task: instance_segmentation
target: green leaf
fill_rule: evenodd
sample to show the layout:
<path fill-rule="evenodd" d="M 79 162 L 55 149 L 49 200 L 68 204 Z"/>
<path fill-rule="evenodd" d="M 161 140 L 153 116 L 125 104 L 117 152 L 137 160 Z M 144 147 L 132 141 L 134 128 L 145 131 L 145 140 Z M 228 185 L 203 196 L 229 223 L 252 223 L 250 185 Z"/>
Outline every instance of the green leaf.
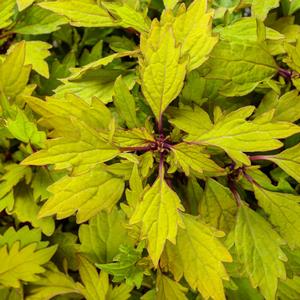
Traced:
<path fill-rule="evenodd" d="M 295 146 L 287 149 L 275 155 L 268 156 L 266 157 L 267 159 L 272 161 L 275 163 L 288 174 L 293 177 L 293 178 L 299 182 L 300 182 L 300 176 L 299 172 L 300 162 L 300 144 L 299 144 Z"/>
<path fill-rule="evenodd" d="M 196 172 L 201 173 L 205 172 L 210 173 L 216 173 L 221 174 L 225 171 L 213 161 L 208 154 L 205 153 L 205 147 L 198 145 L 192 145 L 185 143 L 180 143 L 172 147 L 171 150 L 174 155 L 175 162 L 180 165 L 186 175 L 189 176 L 191 169 Z"/>
<path fill-rule="evenodd" d="M 58 219 L 62 219 L 68 217 L 77 212 L 76 223 L 81 223 L 86 221 L 102 210 L 111 210 L 115 205 L 122 195 L 124 188 L 124 183 L 121 179 L 114 177 L 100 168 L 95 168 L 86 173 L 84 173 L 74 177 L 66 176 L 64 177 L 49 187 L 48 190 L 53 194 L 42 207 L 39 213 L 39 217 L 44 217 L 56 214 Z"/>
<path fill-rule="evenodd" d="M 88 224 L 81 225 L 79 231 L 79 238 L 81 243 L 80 247 L 80 251 L 89 257 L 93 262 L 104 263 L 112 262 L 114 257 L 118 254 L 120 246 L 123 244 L 131 245 L 134 241 L 129 237 L 129 233 L 125 226 L 126 222 L 125 215 L 121 210 L 115 208 L 109 213 L 105 212 L 101 212 L 90 219 Z"/>
<path fill-rule="evenodd" d="M 156 288 L 156 299 L 159 300 L 167 300 L 171 299 L 178 300 L 185 300 L 189 299 L 185 296 L 187 289 L 178 283 L 172 280 L 166 276 L 159 273 L 157 277 Z"/>
<path fill-rule="evenodd" d="M 6 127 L 13 137 L 23 142 L 27 143 L 31 143 L 36 146 L 41 147 L 44 145 L 46 139 L 46 135 L 43 131 L 39 131 L 35 123 L 29 120 L 24 111 L 18 108 L 16 108 L 16 115 L 14 119 L 8 119 L 6 125 Z"/>
<path fill-rule="evenodd" d="M 181 51 L 180 47 L 176 47 L 176 42 L 172 28 L 169 24 L 160 25 L 157 20 L 153 20 L 149 35 L 141 35 L 141 50 L 143 57 L 141 61 L 141 69 L 142 89 L 143 93 L 155 116 L 158 120 L 167 107 L 178 95 L 182 89 L 186 71 L 186 63 L 180 61 Z"/>
<path fill-rule="evenodd" d="M 219 119 L 210 130 L 198 136 L 189 135 L 189 136 L 186 140 L 189 142 L 196 142 L 200 144 L 217 146 L 223 149 L 234 160 L 242 162 L 247 165 L 251 165 L 249 159 L 243 152 L 247 152 L 266 151 L 280 148 L 283 144 L 277 139 L 287 137 L 299 132 L 299 127 L 291 123 L 283 122 L 265 123 L 261 124 L 245 120 L 250 117 L 254 110 L 254 106 L 247 106 L 228 114 Z"/>
<path fill-rule="evenodd" d="M 175 244 L 178 226 L 183 226 L 182 220 L 179 211 L 183 211 L 184 209 L 180 202 L 180 200 L 176 193 L 170 188 L 163 178 L 159 177 L 148 191 L 144 195 L 143 199 L 138 205 L 133 215 L 130 220 L 130 223 L 133 224 L 141 222 L 142 224 L 142 237 L 147 239 L 148 243 L 148 251 L 154 265 L 156 268 L 160 257 L 166 242 L 168 240 Z"/>
<path fill-rule="evenodd" d="M 118 111 L 122 117 L 125 121 L 128 128 L 133 128 L 138 127 L 138 122 L 137 118 L 136 113 L 135 99 L 134 98 L 131 94 L 127 86 L 124 82 L 122 78 L 123 77 L 118 77 L 116 81 L 115 80 L 114 91 L 115 95 L 114 99 L 114 103 Z"/>
<path fill-rule="evenodd" d="M 42 219 L 38 219 L 37 215 L 40 208 L 36 203 L 33 198 L 31 190 L 25 186 L 19 186 L 15 194 L 15 200 L 13 209 L 8 211 L 9 213 L 15 215 L 20 222 L 28 222 L 35 228 L 40 228 L 44 234 L 48 236 L 52 235 L 55 229 L 55 224 L 53 219 L 49 217 Z"/>
<path fill-rule="evenodd" d="M 187 66 L 189 72 L 201 66 L 208 58 L 211 52 L 218 40 L 217 36 L 212 36 L 212 21 L 213 11 L 207 11 L 207 0 L 194 0 L 188 8 L 186 12 L 182 12 L 176 17 L 173 25 L 176 42 L 182 45 L 181 52 L 181 56 L 188 56 L 189 60 Z"/>
<path fill-rule="evenodd" d="M 237 212 L 237 207 L 235 201 L 229 188 L 225 187 L 221 184 L 214 180 L 209 178 L 206 183 L 204 194 L 199 206 L 199 212 L 202 217 L 210 224 L 214 227 L 223 231 L 228 232 L 232 229 L 235 223 L 235 216 Z"/>
<path fill-rule="evenodd" d="M 2 0 L 0 3 L 0 29 L 8 27 L 12 22 L 12 17 L 14 14 L 14 9 L 16 4 L 15 0 Z"/>
<path fill-rule="evenodd" d="M 14 48 L 6 57 L 3 63 L 0 62 L 0 91 L 2 90 L 7 97 L 14 97 L 23 91 L 28 81 L 31 68 L 30 64 L 25 66 L 25 49 L 26 45 L 24 41 L 19 43 Z"/>
<path fill-rule="evenodd" d="M 22 17 L 17 24 L 13 27 L 13 31 L 20 34 L 29 34 L 34 35 L 51 33 L 59 29 L 61 25 L 65 24 L 69 21 L 64 17 L 51 12 L 38 6 L 32 6 L 21 13 Z"/>
<path fill-rule="evenodd" d="M 235 244 L 238 258 L 243 265 L 244 272 L 249 278 L 253 287 L 258 287 L 266 300 L 274 300 L 278 284 L 278 278 L 285 279 L 286 275 L 283 261 L 286 261 L 286 257 L 280 247 L 284 242 L 278 234 L 274 231 L 269 223 L 261 216 L 253 211 L 244 204 L 239 209 L 235 231 Z"/>
<path fill-rule="evenodd" d="M 3 260 L 0 267 L 0 283 L 5 286 L 19 288 L 21 280 L 27 282 L 36 281 L 38 278 L 37 274 L 45 272 L 45 269 L 41 266 L 51 259 L 56 250 L 56 246 L 51 247 L 39 250 L 37 250 L 37 246 L 35 242 L 22 248 L 20 246 L 20 242 L 16 241 L 8 250 L 8 246 L 6 245 L 0 248 L 0 256 Z"/>
<path fill-rule="evenodd" d="M 254 16 L 260 20 L 265 20 L 270 10 L 279 6 L 279 0 L 266 0 L 262 1 L 258 0 L 253 0 L 251 10 L 252 8 L 253 16 Z"/>
<path fill-rule="evenodd" d="M 45 2 L 39 3 L 39 6 L 43 8 L 64 16 L 68 18 L 71 25 L 75 26 L 92 27 L 108 27 L 115 26 L 118 24 L 110 15 L 106 10 L 92 1 L 68 0 L 60 0 L 53 2 Z"/>
<path fill-rule="evenodd" d="M 185 228 L 180 228 L 178 232 L 177 240 L 175 245 L 168 244 L 167 250 L 169 250 L 171 254 L 169 264 L 170 269 L 177 281 L 184 275 L 185 279 L 192 289 L 196 289 L 200 292 L 204 299 L 219 299 L 225 300 L 222 280 L 228 280 L 229 278 L 222 262 L 231 262 L 232 258 L 227 250 L 217 238 L 223 236 L 223 232 L 217 232 L 199 220 L 192 216 L 188 215 L 183 215 L 183 219 Z"/>
<path fill-rule="evenodd" d="M 132 7 L 125 2 L 120 5 L 119 3 L 109 2 L 103 2 L 103 6 L 108 10 L 111 15 L 116 16 L 117 19 L 121 19 L 118 21 L 118 25 L 123 27 L 126 28 L 132 28 L 142 33 L 143 32 L 148 32 L 150 29 L 150 20 L 140 12 L 137 11 Z"/>
<path fill-rule="evenodd" d="M 259 187 L 254 186 L 255 195 L 258 201 L 259 206 L 263 208 L 268 215 L 271 222 L 279 231 L 281 236 L 286 240 L 288 244 L 292 249 L 300 246 L 300 236 L 299 238 L 300 224 L 299 216 L 300 210 L 300 196 L 286 193 L 272 192 Z"/>
<path fill-rule="evenodd" d="M 127 286 L 131 286 L 135 285 L 139 289 L 141 286 L 143 279 L 144 268 L 143 263 L 141 259 L 143 247 L 139 247 L 136 249 L 130 246 L 121 245 L 118 254 L 114 259 L 114 263 L 100 264 L 96 264 L 97 267 L 109 274 L 114 276 L 113 281 L 116 282 L 122 282 L 125 278 Z M 139 266 L 139 261 L 142 263 Z"/>
<path fill-rule="evenodd" d="M 114 158 L 120 152 L 108 143 L 104 141 L 98 132 L 92 128 L 77 120 L 75 126 L 75 119 L 73 119 L 73 124 L 77 131 L 74 137 L 62 137 L 54 139 L 50 139 L 46 141 L 46 149 L 37 152 L 26 158 L 22 163 L 24 165 L 38 165 L 55 164 L 57 169 L 62 169 L 74 166 L 83 165 L 94 165 Z"/>
<path fill-rule="evenodd" d="M 44 273 L 40 275 L 40 278 L 31 285 L 29 291 L 29 296 L 26 297 L 26 299 L 31 300 L 47 300 L 59 295 L 70 294 L 68 293 L 75 294 L 80 294 L 80 283 L 75 283 L 72 277 L 66 274 L 59 271 L 55 266 L 51 264 Z"/>
<path fill-rule="evenodd" d="M 224 81 L 224 84 L 220 91 L 221 94 L 228 97 L 235 96 L 241 96 L 249 93 L 255 89 L 260 82 L 270 79 L 277 73 L 277 66 L 272 56 L 268 52 L 262 44 L 255 42 L 239 42 L 235 40 L 229 41 L 220 41 L 216 46 L 210 55 L 210 59 L 206 63 L 203 68 L 208 68 L 209 71 L 205 78 L 212 79 L 219 79 Z"/>

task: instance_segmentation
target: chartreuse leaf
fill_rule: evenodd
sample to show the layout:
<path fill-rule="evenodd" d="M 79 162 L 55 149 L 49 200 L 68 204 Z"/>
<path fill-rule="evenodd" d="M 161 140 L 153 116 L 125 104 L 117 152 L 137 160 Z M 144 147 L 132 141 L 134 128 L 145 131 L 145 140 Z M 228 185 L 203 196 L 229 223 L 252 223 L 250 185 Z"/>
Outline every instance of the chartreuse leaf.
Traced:
<path fill-rule="evenodd" d="M 143 34 L 141 36 L 141 50 L 143 57 L 140 62 L 142 83 L 142 91 L 156 118 L 159 119 L 166 108 L 178 95 L 182 89 L 186 71 L 186 63 L 181 62 L 181 50 L 179 46 L 176 46 L 176 42 L 173 30 L 170 24 L 161 25 L 156 19 L 152 23 L 149 35 Z"/>
<path fill-rule="evenodd" d="M 114 103 L 118 111 L 122 117 L 125 121 L 128 128 L 133 128 L 138 127 L 138 122 L 136 114 L 136 109 L 135 100 L 124 81 L 123 81 L 122 77 L 118 77 L 116 81 L 115 80 L 114 91 L 115 95 L 114 99 Z"/>
<path fill-rule="evenodd" d="M 78 120 L 73 120 L 73 124 L 77 131 L 74 136 L 51 139 L 46 141 L 46 149 L 37 152 L 26 158 L 22 163 L 24 165 L 38 165 L 55 164 L 57 169 L 67 168 L 73 166 L 98 164 L 111 159 L 119 153 L 118 149 L 115 148 L 104 140 L 97 131 Z"/>
<path fill-rule="evenodd" d="M 191 215 L 183 215 L 183 219 L 185 228 L 180 228 L 177 237 L 176 246 L 168 243 L 166 248 L 167 256 L 167 265 L 177 281 L 184 275 L 185 279 L 192 289 L 197 289 L 205 299 L 225 300 L 223 285 L 222 280 L 228 280 L 229 278 L 222 262 L 231 262 L 232 258 L 227 250 L 217 238 L 223 236 L 223 232 L 218 232 Z"/>
<path fill-rule="evenodd" d="M 79 273 L 82 281 L 85 287 L 82 292 L 87 300 L 104 300 L 109 287 L 108 276 L 105 272 L 101 272 L 99 275 L 96 269 L 90 261 L 83 256 L 78 254 L 79 266 Z"/>
<path fill-rule="evenodd" d="M 16 45 L 12 51 L 7 55 L 5 60 L 1 63 L 0 61 L 0 91 L 2 90 L 7 97 L 14 97 L 23 91 L 27 83 L 29 78 L 29 74 L 31 70 L 31 65 L 25 65 L 25 56 L 26 54 L 25 49 L 26 45 L 24 41 Z"/>
<path fill-rule="evenodd" d="M 112 288 L 109 284 L 109 279 L 107 273 L 101 271 L 99 275 L 95 267 L 82 255 L 78 255 L 79 263 L 79 271 L 81 279 L 85 287 L 81 291 L 87 300 L 116 300 L 114 299 L 121 300 L 127 300 L 130 296 L 130 292 L 132 288 L 123 284 L 112 289 Z"/>
<path fill-rule="evenodd" d="M 46 9 L 68 18 L 71 25 L 75 26 L 92 27 L 108 27 L 115 26 L 118 24 L 110 15 L 106 10 L 92 1 L 66 0 L 58 0 L 60 1 L 49 2 L 45 2 L 39 3 L 39 6 Z"/>
<path fill-rule="evenodd" d="M 166 9 L 173 9 L 175 6 L 179 1 L 177 0 L 164 0 L 163 3 L 164 1 L 164 5 Z"/>
<path fill-rule="evenodd" d="M 87 172 L 74 177 L 66 176 L 64 177 L 49 187 L 48 190 L 53 194 L 42 207 L 39 213 L 39 217 L 44 217 L 56 214 L 58 219 L 62 219 L 68 217 L 77 212 L 77 222 L 81 223 L 86 221 L 102 210 L 111 210 L 120 198 L 122 195 L 124 188 L 124 183 L 122 179 L 114 177 L 100 168 L 94 168 Z"/>
<path fill-rule="evenodd" d="M 187 55 L 189 59 L 187 66 L 189 72 L 197 68 L 207 60 L 210 53 L 216 44 L 218 40 L 217 36 L 212 36 L 212 21 L 213 11 L 207 12 L 207 0 L 194 0 L 185 12 L 182 12 L 176 17 L 173 25 L 176 42 L 181 44 L 181 56 Z"/>
<path fill-rule="evenodd" d="M 286 300 L 291 300 L 298 299 L 300 296 L 300 278 L 299 276 L 295 276 L 292 278 L 288 278 L 285 280 L 280 281 L 279 283 L 277 295 L 278 295 L 279 299 Z"/>
<path fill-rule="evenodd" d="M 12 23 L 12 17 L 14 13 L 14 9 L 16 4 L 15 0 L 2 0 L 0 3 L 0 29 L 7 27 Z"/>
<path fill-rule="evenodd" d="M 99 213 L 90 219 L 88 224 L 82 224 L 79 229 L 79 238 L 81 243 L 80 248 L 80 252 L 88 256 L 93 262 L 104 263 L 112 262 L 114 257 L 118 254 L 120 246 L 123 244 L 132 245 L 133 241 L 129 236 L 128 229 L 125 228 L 125 214 L 120 210 L 114 208 L 110 213 L 104 212 Z"/>
<path fill-rule="evenodd" d="M 155 267 L 157 267 L 159 259 L 164 248 L 166 241 L 168 240 L 175 244 L 178 226 L 183 226 L 182 220 L 179 211 L 183 211 L 184 209 L 177 194 L 171 189 L 163 178 L 159 177 L 148 191 L 146 191 L 142 200 L 137 206 L 135 211 L 130 220 L 130 223 L 133 224 L 141 222 L 142 224 L 141 233 L 142 231 L 142 237 L 147 239 L 148 245 L 147 249 Z"/>
<path fill-rule="evenodd" d="M 163 275 L 159 272 L 157 276 L 156 283 L 156 299 L 161 300 L 167 300 L 171 299 L 178 300 L 185 300 L 189 299 L 185 296 L 185 294 L 188 290 L 185 288 L 177 282 L 174 281 L 168 277 L 164 275 Z"/>
<path fill-rule="evenodd" d="M 79 283 L 74 281 L 72 277 L 62 272 L 60 272 L 54 264 L 48 264 L 46 272 L 40 275 L 40 278 L 31 285 L 29 291 L 29 296 L 26 297 L 26 299 L 31 300 L 38 300 L 42 299 L 47 300 L 59 295 L 70 294 L 81 294 L 81 289 L 83 288 Z"/>
<path fill-rule="evenodd" d="M 25 97 L 26 101 L 33 111 L 42 116 L 40 123 L 45 127 L 52 129 L 61 134 L 66 133 L 69 135 L 73 135 L 74 131 L 76 132 L 76 124 L 70 121 L 71 117 L 77 118 L 84 122 L 89 126 L 95 129 L 107 129 L 112 118 L 111 113 L 107 107 L 97 98 L 92 98 L 91 105 L 75 95 L 67 94 L 64 99 L 57 99 L 53 97 L 47 97 L 46 101 L 30 96 Z"/>
<path fill-rule="evenodd" d="M 271 79 L 277 73 L 277 66 L 272 56 L 268 52 L 263 45 L 257 42 L 243 41 L 237 41 L 233 39 L 232 40 L 220 41 L 213 50 L 210 55 L 210 58 L 204 66 L 208 68 L 209 71 L 206 77 L 210 79 L 219 79 L 224 81 L 224 85 L 219 92 L 225 96 L 239 96 L 247 94 L 256 88 L 259 83 L 265 80 Z"/>
<path fill-rule="evenodd" d="M 103 6 L 108 10 L 111 15 L 115 16 L 118 21 L 118 25 L 127 28 L 133 28 L 139 32 L 148 32 L 150 29 L 150 20 L 140 12 L 137 11 L 131 6 L 125 2 L 121 3 L 123 4 L 112 2 L 103 2 Z"/>
<path fill-rule="evenodd" d="M 16 113 L 15 117 L 11 119 L 11 118 L 7 119 L 6 127 L 13 137 L 23 142 L 27 143 L 31 143 L 36 146 L 41 147 L 43 147 L 44 144 L 46 139 L 46 135 L 43 131 L 39 131 L 35 123 L 29 120 L 27 116 L 24 111 L 18 108 L 16 108 Z"/>
<path fill-rule="evenodd" d="M 261 124 L 245 120 L 254 112 L 255 107 L 251 106 L 247 106 L 228 114 L 219 119 L 210 130 L 197 136 L 191 135 L 188 136 L 187 141 L 207 145 L 213 145 L 222 148 L 233 159 L 248 165 L 250 164 L 248 157 L 243 152 L 267 151 L 279 148 L 283 145 L 278 139 L 290 136 L 298 132 L 299 132 L 300 127 L 294 124 L 286 122 L 265 123 Z"/>
<path fill-rule="evenodd" d="M 271 222 L 279 231 L 282 237 L 286 240 L 288 244 L 291 248 L 300 247 L 300 238 L 299 234 L 300 228 L 300 222 L 299 218 L 300 208 L 300 196 L 291 194 L 285 193 L 274 192 L 268 191 L 260 187 L 254 186 L 255 196 L 258 201 L 259 206 L 263 208 L 268 215 Z"/>
<path fill-rule="evenodd" d="M 171 118 L 169 122 L 174 125 L 178 128 L 186 132 L 196 135 L 203 133 L 211 129 L 213 125 L 207 112 L 197 106 L 193 110 L 186 106 L 187 107 L 182 107 L 178 109 L 176 108 L 170 107 L 167 112 L 170 114 Z M 201 122 L 198 121 L 201 120 Z"/>
<path fill-rule="evenodd" d="M 7 165 L 4 170 L 5 170 L 5 174 L 0 178 L 0 211 L 1 211 L 7 207 L 10 211 L 13 207 L 14 203 L 13 189 L 21 180 L 25 179 L 26 182 L 29 183 L 32 177 L 32 172 L 30 168 L 26 166 L 23 166 L 15 164 L 10 164 L 12 165 Z"/>
<path fill-rule="evenodd" d="M 284 265 L 284 261 L 286 261 L 286 257 L 280 247 L 284 242 L 280 236 L 274 231 L 269 223 L 261 216 L 257 213 L 253 211 L 244 204 L 239 208 L 235 232 L 235 245 L 238 258 L 243 265 L 244 272 L 249 278 L 251 283 L 254 288 L 258 287 L 266 300 L 274 300 L 277 288 L 279 278 L 284 280 L 286 276 Z"/>
<path fill-rule="evenodd" d="M 270 10 L 279 6 L 279 0 L 266 0 L 262 1 L 258 0 L 253 0 L 251 10 L 252 8 L 253 16 L 254 16 L 260 20 L 265 20 Z"/>
<path fill-rule="evenodd" d="M 232 229 L 235 223 L 235 216 L 237 212 L 237 207 L 235 201 L 229 188 L 224 186 L 211 178 L 207 180 L 204 193 L 199 206 L 199 212 L 202 217 L 210 224 L 214 227 L 223 231 L 228 232 Z"/>
<path fill-rule="evenodd" d="M 55 229 L 55 224 L 53 219 L 49 217 L 42 219 L 38 219 L 37 215 L 40 208 L 34 200 L 31 190 L 25 186 L 21 186 L 16 190 L 15 197 L 14 206 L 12 210 L 8 210 L 9 213 L 15 215 L 20 222 L 29 222 L 32 226 L 36 228 L 40 228 L 44 234 L 49 236 L 52 235 Z"/>
<path fill-rule="evenodd" d="M 24 34 L 29 34 L 34 35 L 51 33 L 59 29 L 61 25 L 65 24 L 69 21 L 64 17 L 51 12 L 38 6 L 32 6 L 24 11 L 22 14 L 22 18 L 19 19 L 17 24 L 13 27 L 13 31 L 17 33 Z"/>
<path fill-rule="evenodd" d="M 293 178 L 299 182 L 300 182 L 300 176 L 299 172 L 300 164 L 300 144 L 299 144 L 295 146 L 287 149 L 275 155 L 268 156 L 266 157 L 267 159 L 272 161 L 275 163 L 288 174 L 293 177 Z"/>
<path fill-rule="evenodd" d="M 21 247 L 20 241 L 15 241 L 11 246 L 5 245 L 0 248 L 0 256 L 3 260 L 0 267 L 0 283 L 5 286 L 19 288 L 21 281 L 29 282 L 38 280 L 37 274 L 43 273 L 46 270 L 41 266 L 48 262 L 55 252 L 56 250 L 56 246 L 52 246 L 47 248 L 41 249 L 37 249 L 37 243 L 32 243 L 23 247 Z"/>
<path fill-rule="evenodd" d="M 213 161 L 208 154 L 205 153 L 205 147 L 198 145 L 192 145 L 185 143 L 179 143 L 171 148 L 175 160 L 177 164 L 179 164 L 188 177 L 190 173 L 190 169 L 199 173 L 207 172 L 210 173 L 221 173 L 221 174 L 225 171 Z"/>
<path fill-rule="evenodd" d="M 17 3 L 19 11 L 21 11 L 25 9 L 31 5 L 32 5 L 35 0 L 17 0 Z"/>

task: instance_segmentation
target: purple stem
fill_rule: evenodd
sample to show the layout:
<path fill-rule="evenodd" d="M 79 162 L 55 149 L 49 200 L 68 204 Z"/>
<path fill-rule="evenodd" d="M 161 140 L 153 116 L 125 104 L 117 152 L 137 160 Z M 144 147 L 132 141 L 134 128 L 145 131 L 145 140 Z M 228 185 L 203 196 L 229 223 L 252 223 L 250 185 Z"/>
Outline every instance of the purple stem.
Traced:
<path fill-rule="evenodd" d="M 288 70 L 281 68 L 279 68 L 278 73 L 283 77 L 287 79 L 291 79 L 292 75 L 292 72 Z"/>
<path fill-rule="evenodd" d="M 273 156 L 260 155 L 256 155 L 258 156 L 251 156 L 249 157 L 251 161 L 260 160 L 271 160 L 269 159 Z"/>
<path fill-rule="evenodd" d="M 159 176 L 162 180 L 164 177 L 164 153 L 162 152 L 160 153 L 159 168 Z"/>
<path fill-rule="evenodd" d="M 242 205 L 242 201 L 238 192 L 234 181 L 230 178 L 229 177 L 228 184 L 230 189 L 236 201 L 238 207 L 240 207 Z"/>

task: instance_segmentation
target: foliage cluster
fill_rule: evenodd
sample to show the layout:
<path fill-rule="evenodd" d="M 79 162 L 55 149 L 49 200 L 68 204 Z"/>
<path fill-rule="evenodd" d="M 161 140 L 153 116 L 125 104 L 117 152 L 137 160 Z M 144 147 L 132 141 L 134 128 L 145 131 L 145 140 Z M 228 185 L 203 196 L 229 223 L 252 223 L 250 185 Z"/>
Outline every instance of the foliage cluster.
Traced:
<path fill-rule="evenodd" d="M 113 1 L 91 0 L 0 0 L 0 299 L 46 300 L 51 299 L 124 300 L 128 299 L 159 300 L 209 299 L 218 300 L 300 300 L 300 294 L 300 95 L 300 0 L 133 0 Z"/>

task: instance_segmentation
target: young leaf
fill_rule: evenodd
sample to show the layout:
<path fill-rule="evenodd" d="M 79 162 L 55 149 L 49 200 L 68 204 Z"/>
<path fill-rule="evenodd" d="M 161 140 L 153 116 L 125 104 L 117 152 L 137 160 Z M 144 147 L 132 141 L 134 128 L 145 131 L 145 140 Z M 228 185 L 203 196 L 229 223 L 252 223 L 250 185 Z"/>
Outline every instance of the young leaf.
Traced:
<path fill-rule="evenodd" d="M 199 206 L 199 211 L 201 216 L 210 224 L 214 227 L 223 231 L 228 232 L 232 229 L 235 223 L 235 216 L 237 211 L 237 207 L 235 201 L 229 188 L 223 186 L 223 185 L 212 179 L 208 179 L 206 183 L 204 194 Z"/>
<path fill-rule="evenodd" d="M 143 57 L 141 61 L 141 69 L 142 89 L 146 99 L 150 106 L 157 120 L 161 118 L 162 114 L 168 106 L 178 95 L 182 89 L 186 71 L 186 63 L 181 62 L 180 55 L 181 55 L 181 51 L 180 47 L 176 46 L 176 43 L 172 27 L 168 24 L 162 25 L 156 20 L 153 20 L 149 35 L 142 34 L 141 39 L 141 50 Z"/>
<path fill-rule="evenodd" d="M 244 204 L 239 208 L 235 232 L 235 244 L 238 257 L 243 265 L 246 274 L 249 278 L 253 287 L 259 287 L 261 292 L 266 300 L 275 300 L 275 296 L 279 278 L 284 280 L 286 277 L 284 265 L 283 261 L 286 261 L 286 257 L 280 247 L 284 242 L 276 232 L 272 228 L 270 224 L 261 216 L 253 211 Z"/>
<path fill-rule="evenodd" d="M 299 234 L 300 228 L 300 222 L 299 218 L 300 208 L 300 196 L 291 194 L 275 192 L 268 191 L 260 187 L 254 186 L 255 195 L 258 201 L 259 206 L 263 208 L 265 212 L 269 215 L 269 219 L 274 226 L 277 227 L 281 235 L 287 242 L 291 248 L 299 247 L 300 243 L 300 238 Z"/>
<path fill-rule="evenodd" d="M 109 213 L 105 212 L 101 212 L 90 219 L 88 224 L 82 224 L 79 229 L 79 238 L 81 243 L 80 247 L 80 251 L 89 257 L 93 262 L 104 263 L 112 262 L 114 257 L 118 254 L 120 246 L 123 244 L 131 245 L 134 241 L 128 236 L 128 231 L 125 227 L 125 214 L 121 211 L 115 208 Z"/>
<path fill-rule="evenodd" d="M 121 179 L 114 177 L 100 168 L 95 168 L 86 173 L 74 177 L 66 176 L 59 180 L 49 187 L 49 191 L 53 194 L 42 207 L 39 213 L 39 217 L 44 217 L 56 214 L 58 219 L 62 219 L 68 217 L 77 212 L 77 223 L 81 223 L 86 221 L 102 210 L 111 210 L 120 198 L 124 189 L 124 183 Z"/>
<path fill-rule="evenodd" d="M 36 243 L 30 244 L 22 248 L 20 246 L 20 242 L 16 241 L 9 249 L 7 245 L 0 248 L 0 257 L 2 258 L 2 262 L 0 266 L 0 283 L 5 286 L 19 288 L 21 280 L 24 281 L 36 281 L 38 278 L 37 274 L 45 272 L 45 269 L 41 266 L 48 262 L 55 252 L 56 250 L 56 246 L 51 247 L 38 250 Z"/>
<path fill-rule="evenodd" d="M 152 186 L 145 194 L 142 200 L 138 205 L 133 215 L 130 220 L 130 223 L 133 224 L 141 222 L 142 224 L 142 237 L 147 238 L 149 254 L 156 268 L 157 267 L 159 259 L 164 248 L 166 240 L 168 240 L 175 244 L 178 227 L 183 225 L 179 211 L 183 211 L 184 209 L 180 202 L 180 200 L 176 193 L 171 189 L 163 178 L 159 177 Z"/>
<path fill-rule="evenodd" d="M 208 58 L 210 53 L 218 41 L 218 37 L 212 36 L 212 20 L 213 12 L 211 11 L 207 12 L 207 0 L 194 0 L 187 10 L 187 11 L 180 14 L 175 18 L 174 25 L 174 31 L 176 42 L 182 45 L 181 54 L 182 57 L 186 55 L 190 58 L 189 59 L 187 66 L 189 72 L 201 66 Z"/>

